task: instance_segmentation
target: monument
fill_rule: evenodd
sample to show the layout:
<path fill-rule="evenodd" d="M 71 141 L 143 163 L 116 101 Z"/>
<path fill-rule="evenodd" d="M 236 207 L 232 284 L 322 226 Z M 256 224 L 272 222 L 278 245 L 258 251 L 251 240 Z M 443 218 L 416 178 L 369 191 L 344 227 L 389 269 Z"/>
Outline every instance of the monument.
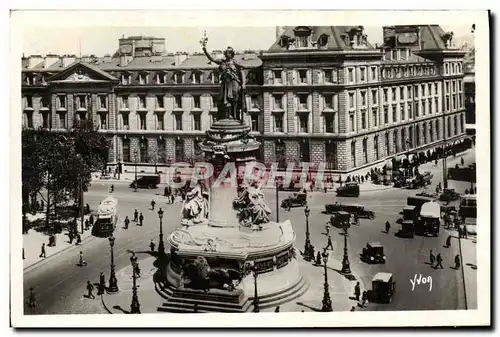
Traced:
<path fill-rule="evenodd" d="M 214 170 L 210 178 L 198 183 L 187 193 L 182 212 L 182 227 L 175 230 L 168 236 L 167 241 L 171 248 L 161 287 L 156 288 L 167 301 L 157 310 L 169 312 L 193 312 L 195 307 L 200 312 L 249 312 L 286 303 L 302 295 L 309 285 L 300 272 L 294 249 L 295 233 L 289 220 L 279 223 L 269 221 L 271 212 L 265 201 L 259 182 L 241 179 L 242 175 L 253 166 L 260 143 L 249 135 L 250 127 L 243 122 L 246 111 L 245 98 L 245 79 L 243 67 L 236 62 L 234 50 L 230 47 L 224 52 L 225 60 L 215 60 L 206 50 L 207 39 L 206 34 L 200 42 L 207 57 L 219 66 L 221 76 L 217 118 L 206 132 L 206 138 L 200 146 Z"/>

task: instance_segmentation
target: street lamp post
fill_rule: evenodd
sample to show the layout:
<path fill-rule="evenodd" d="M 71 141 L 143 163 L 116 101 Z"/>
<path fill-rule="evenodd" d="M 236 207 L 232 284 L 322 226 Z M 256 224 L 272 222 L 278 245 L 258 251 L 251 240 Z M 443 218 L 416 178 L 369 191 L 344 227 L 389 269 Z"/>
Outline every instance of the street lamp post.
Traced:
<path fill-rule="evenodd" d="M 322 255 L 324 264 L 324 294 L 322 302 L 322 311 L 325 312 L 329 312 L 333 311 L 332 307 L 332 303 L 329 292 L 329 286 L 327 274 L 327 264 L 329 256 L 327 251 L 325 248 L 324 251 Z"/>
<path fill-rule="evenodd" d="M 280 223 L 279 222 L 279 212 L 280 208 L 279 201 L 279 180 L 277 176 L 275 179 L 276 197 L 276 222 Z"/>
<path fill-rule="evenodd" d="M 140 314 L 140 304 L 138 298 L 136 281 L 137 277 L 136 272 L 137 258 L 133 252 L 130 258 L 132 268 L 133 278 L 133 287 L 132 289 L 133 291 L 130 314 Z"/>
<path fill-rule="evenodd" d="M 110 274 L 109 285 L 107 292 L 110 293 L 117 293 L 119 290 L 115 273 L 114 256 L 114 251 L 113 247 L 114 247 L 115 238 L 111 235 L 108 239 L 110 244 L 111 258 L 111 264 L 110 268 L 111 268 Z"/>
<path fill-rule="evenodd" d="M 344 253 L 342 263 L 342 268 L 341 273 L 344 274 L 349 274 L 351 273 L 350 264 L 348 257 L 347 239 L 348 233 L 349 223 L 345 222 L 343 227 L 344 233 Z"/>
<path fill-rule="evenodd" d="M 254 265 L 249 267 L 251 272 L 253 273 L 254 283 L 254 298 L 253 303 L 254 307 L 253 312 L 260 312 L 259 303 L 258 293 L 257 280 L 258 275 L 257 271 L 257 267 Z"/>
<path fill-rule="evenodd" d="M 309 222 L 309 220 L 310 210 L 308 206 L 306 206 L 304 211 L 306 219 L 306 233 L 304 252 L 304 257 L 306 261 L 311 261 L 314 257 L 312 253 L 312 245 L 310 241 Z"/>
<path fill-rule="evenodd" d="M 135 165 L 135 169 L 134 184 L 134 191 L 137 192 L 137 166 L 138 160 L 137 155 L 138 157 L 138 152 L 136 149 L 134 152 Z"/>
<path fill-rule="evenodd" d="M 158 214 L 160 222 L 160 229 L 159 240 L 158 251 L 159 255 L 164 255 L 165 253 L 165 248 L 163 240 L 162 223 L 163 213 L 164 213 L 162 209 L 160 208 L 158 212 Z"/>

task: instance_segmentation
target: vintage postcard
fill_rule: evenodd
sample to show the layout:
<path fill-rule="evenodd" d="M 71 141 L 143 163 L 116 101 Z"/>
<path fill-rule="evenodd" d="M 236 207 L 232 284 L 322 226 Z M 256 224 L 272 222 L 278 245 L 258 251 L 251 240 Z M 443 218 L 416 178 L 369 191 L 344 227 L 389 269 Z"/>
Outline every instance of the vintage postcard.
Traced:
<path fill-rule="evenodd" d="M 315 327 L 490 326 L 490 203 L 489 24 L 487 11 L 198 11 L 114 12 L 84 11 L 16 11 L 11 13 L 11 132 L 12 136 L 11 245 L 11 317 L 14 327 Z"/>

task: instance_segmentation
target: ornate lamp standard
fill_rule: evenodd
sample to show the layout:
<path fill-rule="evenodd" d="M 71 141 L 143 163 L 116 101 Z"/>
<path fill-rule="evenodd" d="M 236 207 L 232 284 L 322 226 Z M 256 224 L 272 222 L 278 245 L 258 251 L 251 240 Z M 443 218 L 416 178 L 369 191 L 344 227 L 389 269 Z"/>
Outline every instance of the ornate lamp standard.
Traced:
<path fill-rule="evenodd" d="M 310 210 L 308 206 L 306 206 L 304 211 L 306 219 L 306 233 L 304 252 L 304 257 L 306 261 L 309 261 L 315 257 L 313 256 L 312 255 L 312 246 L 310 240 L 309 224 L 309 220 Z"/>
<path fill-rule="evenodd" d="M 137 192 L 137 171 L 138 155 L 138 151 L 136 150 L 134 151 L 135 167 L 134 184 L 134 191 Z"/>
<path fill-rule="evenodd" d="M 162 226 L 163 210 L 160 208 L 158 212 L 158 214 L 160 222 L 160 230 L 159 239 L 158 252 L 160 255 L 164 255 L 165 253 L 165 248 L 163 238 Z"/>
<path fill-rule="evenodd" d="M 137 258 L 133 252 L 130 258 L 132 268 L 133 276 L 133 289 L 132 287 L 133 293 L 131 305 L 131 309 L 130 313 L 135 314 L 140 314 L 140 304 L 138 299 L 137 290 L 136 280 L 137 278 L 136 272 Z"/>
<path fill-rule="evenodd" d="M 327 264 L 329 256 L 329 255 L 325 248 L 322 255 L 324 266 L 324 294 L 322 302 L 322 311 L 325 312 L 329 312 L 333 311 L 332 306 L 332 304 L 329 292 L 329 287 L 327 273 Z"/>
<path fill-rule="evenodd" d="M 350 264 L 348 257 L 347 239 L 349 226 L 350 226 L 348 222 L 344 222 L 343 226 L 344 234 L 344 253 L 342 263 L 342 268 L 341 273 L 344 274 L 349 274 L 351 273 Z"/>
<path fill-rule="evenodd" d="M 117 293 L 119 290 L 115 273 L 114 256 L 114 252 L 113 248 L 114 246 L 115 238 L 111 235 L 108 239 L 110 244 L 111 258 L 111 267 L 110 265 L 111 270 L 110 273 L 109 286 L 107 290 L 108 293 Z"/>
<path fill-rule="evenodd" d="M 259 303 L 258 292 L 257 283 L 257 279 L 258 275 L 256 266 L 249 263 L 247 263 L 245 267 L 247 276 L 251 272 L 254 279 L 254 294 L 253 305 L 254 307 L 253 312 L 260 312 Z"/>

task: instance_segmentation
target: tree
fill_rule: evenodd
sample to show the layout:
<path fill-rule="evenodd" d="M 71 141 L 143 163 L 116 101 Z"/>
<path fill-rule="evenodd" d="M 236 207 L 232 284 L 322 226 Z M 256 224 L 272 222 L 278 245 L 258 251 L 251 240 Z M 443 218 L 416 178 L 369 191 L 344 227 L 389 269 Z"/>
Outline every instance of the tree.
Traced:
<path fill-rule="evenodd" d="M 30 205 L 29 197 L 40 196 L 47 206 L 46 224 L 49 228 L 49 220 L 50 210 L 63 201 L 74 200 L 76 205 L 82 202 L 79 191 L 81 181 L 84 191 L 88 189 L 91 179 L 91 172 L 102 169 L 106 162 L 109 149 L 109 143 L 105 136 L 98 131 L 89 120 L 75 122 L 72 129 L 63 134 L 53 132 L 41 129 L 37 130 L 23 130 L 22 139 L 22 169 L 23 205 Z M 43 188 L 47 190 L 46 197 L 42 192 Z M 24 213 L 28 207 L 23 207 Z"/>

